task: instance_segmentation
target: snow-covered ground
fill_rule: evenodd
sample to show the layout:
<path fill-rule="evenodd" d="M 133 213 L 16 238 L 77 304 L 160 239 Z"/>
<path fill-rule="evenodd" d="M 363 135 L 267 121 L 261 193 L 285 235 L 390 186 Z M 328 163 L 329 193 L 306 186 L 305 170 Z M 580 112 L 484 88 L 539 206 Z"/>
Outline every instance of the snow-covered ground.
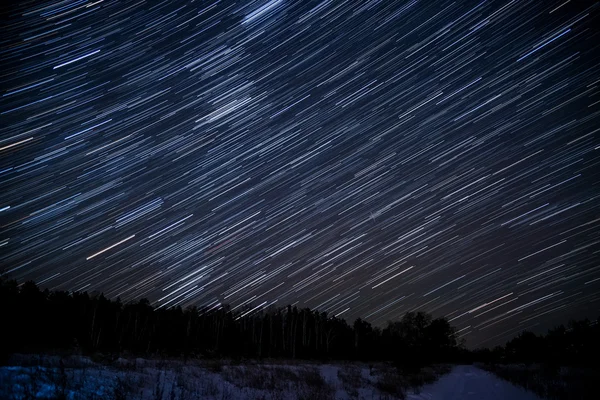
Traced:
<path fill-rule="evenodd" d="M 85 358 L 63 360 L 62 367 L 58 358 L 46 358 L 42 360 L 27 360 L 19 366 L 0 367 L 0 399 L 63 398 L 77 400 L 81 399 L 148 400 L 162 399 L 169 400 L 207 399 L 222 400 L 247 399 L 279 400 L 392 399 L 391 394 L 380 391 L 377 387 L 380 377 L 394 368 L 381 365 L 371 368 L 367 365 L 351 364 L 341 365 L 300 363 L 286 364 L 231 364 L 218 361 L 190 361 L 186 363 L 176 360 L 163 361 L 139 359 L 131 360 L 121 359 L 108 365 L 94 363 Z"/>
<path fill-rule="evenodd" d="M 482 370 L 473 366 L 456 366 L 450 373 L 442 377 L 436 382 L 430 385 L 423 387 L 420 394 L 409 394 L 406 399 L 413 400 L 483 400 L 541 400 L 536 395 L 501 379 L 488 372 Z"/>
<path fill-rule="evenodd" d="M 46 398 L 123 400 L 127 399 L 152 400 L 159 399 L 177 400 L 206 399 L 223 400 L 246 399 L 281 400 L 346 400 L 363 399 L 378 400 L 401 398 L 404 390 L 410 400 L 439 399 L 463 399 L 494 400 L 499 399 L 532 400 L 536 397 L 486 372 L 471 366 L 459 366 L 433 384 L 425 386 L 416 391 L 400 379 L 392 367 L 381 364 L 370 366 L 362 364 L 225 364 L 214 361 L 162 361 L 138 359 L 132 360 L 119 360 L 109 365 L 97 364 L 85 358 L 74 358 L 63 360 L 62 365 L 57 358 L 47 358 L 41 360 L 0 368 L 0 398 L 20 400 Z"/>

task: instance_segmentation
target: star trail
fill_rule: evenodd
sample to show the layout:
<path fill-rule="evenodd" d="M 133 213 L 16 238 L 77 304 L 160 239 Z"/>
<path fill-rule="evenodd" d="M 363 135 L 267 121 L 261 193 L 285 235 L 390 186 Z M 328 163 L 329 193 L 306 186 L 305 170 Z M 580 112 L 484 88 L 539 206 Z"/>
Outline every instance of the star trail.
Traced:
<path fill-rule="evenodd" d="M 501 344 L 523 329 L 542 331 L 576 317 L 597 317 L 600 310 L 600 128 L 600 45 L 598 3 L 579 1 L 285 1 L 81 1 L 20 2 L 3 11 L 0 122 L 0 263 L 4 272 L 19 280 L 32 280 L 49 289 L 97 291 L 127 301 L 147 297 L 156 307 L 229 305 L 250 313 L 271 306 L 299 305 L 318 309 L 351 321 L 360 316 L 377 326 L 415 309 L 447 317 L 471 347 Z"/>

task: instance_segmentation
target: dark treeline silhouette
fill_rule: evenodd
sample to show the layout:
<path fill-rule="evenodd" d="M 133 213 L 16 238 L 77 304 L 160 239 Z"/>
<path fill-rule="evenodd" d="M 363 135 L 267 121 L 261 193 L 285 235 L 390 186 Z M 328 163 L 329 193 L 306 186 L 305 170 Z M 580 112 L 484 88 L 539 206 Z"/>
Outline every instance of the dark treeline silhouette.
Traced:
<path fill-rule="evenodd" d="M 400 321 L 390 322 L 382 329 L 358 318 L 351 327 L 344 319 L 306 308 L 300 309 L 294 307 L 274 308 L 253 312 L 249 308 L 233 311 L 227 306 L 210 309 L 173 307 L 168 309 L 154 309 L 146 299 L 126 304 L 88 293 L 40 290 L 32 281 L 19 285 L 16 281 L 0 278 L 0 319 L 3 329 L 2 352 L 4 357 L 16 352 L 44 352 L 62 349 L 89 354 L 97 353 L 117 355 L 123 354 L 149 356 L 261 358 L 335 359 L 373 361 L 380 360 L 394 361 L 401 366 L 417 367 L 436 362 L 449 362 L 462 351 L 457 344 L 455 331 L 445 318 L 434 319 L 424 312 L 408 312 Z"/>
<path fill-rule="evenodd" d="M 597 387 L 600 376 L 598 361 L 600 357 L 600 325 L 597 321 L 582 320 L 570 322 L 566 327 L 562 325 L 550 330 L 545 335 L 537 335 L 528 331 L 524 331 L 504 345 L 490 349 L 484 349 L 471 352 L 472 359 L 482 363 L 482 367 L 502 378 L 536 393 L 542 398 L 553 400 L 598 399 Z"/>
<path fill-rule="evenodd" d="M 512 364 L 519 363 L 527 365 L 534 364 L 543 364 L 547 366 L 587 366 L 596 367 L 600 358 L 600 320 L 592 321 L 586 319 L 578 321 L 572 319 L 567 326 L 561 325 L 549 330 L 546 334 L 538 335 L 528 331 L 524 331 L 503 346 L 499 346 L 492 349 L 483 349 L 475 350 L 472 354 L 474 360 L 486 363 L 495 363 Z"/>

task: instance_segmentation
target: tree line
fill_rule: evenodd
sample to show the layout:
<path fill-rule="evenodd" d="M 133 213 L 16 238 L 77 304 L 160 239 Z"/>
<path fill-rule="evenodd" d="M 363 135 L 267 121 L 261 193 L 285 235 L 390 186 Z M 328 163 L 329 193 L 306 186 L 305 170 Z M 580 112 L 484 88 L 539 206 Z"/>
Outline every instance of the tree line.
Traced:
<path fill-rule="evenodd" d="M 560 325 L 548 330 L 546 334 L 537 334 L 525 330 L 502 346 L 498 346 L 491 349 L 480 349 L 473 351 L 472 356 L 473 360 L 489 363 L 496 363 L 513 364 L 518 363 L 527 364 L 542 364 L 548 366 L 565 366 L 569 365 L 576 366 L 588 366 L 597 367 L 597 363 L 600 358 L 600 318 L 594 321 L 587 319 L 570 321 L 567 325 Z"/>
<path fill-rule="evenodd" d="M 0 277 L 0 319 L 3 323 L 2 357 L 17 352 L 42 352 L 62 349 L 89 354 L 97 353 L 117 355 L 125 354 L 147 356 L 258 358 L 323 359 L 375 361 L 386 360 L 415 367 L 435 362 L 449 362 L 461 352 L 454 329 L 445 318 L 434 318 L 425 312 L 409 312 L 397 321 L 390 321 L 385 328 L 375 327 L 359 318 L 351 326 L 343 319 L 307 308 L 288 307 L 272 308 L 252 312 L 250 307 L 235 311 L 226 305 L 210 309 L 193 307 L 154 308 L 147 299 L 124 304 L 119 299 L 111 300 L 101 295 L 91 295 L 86 292 L 43 291 L 33 282 L 20 283 Z"/>

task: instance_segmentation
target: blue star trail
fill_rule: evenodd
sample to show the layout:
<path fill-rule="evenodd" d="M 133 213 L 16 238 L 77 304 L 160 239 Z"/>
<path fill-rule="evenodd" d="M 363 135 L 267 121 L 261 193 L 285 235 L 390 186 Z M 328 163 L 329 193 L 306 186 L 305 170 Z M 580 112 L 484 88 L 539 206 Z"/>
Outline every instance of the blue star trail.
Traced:
<path fill-rule="evenodd" d="M 229 305 L 253 311 L 290 304 L 315 308 L 350 320 L 361 316 L 377 326 L 416 309 L 447 317 L 472 347 L 500 344 L 524 329 L 541 331 L 574 317 L 596 317 L 600 306 L 600 98 L 599 3 L 575 1 L 285 1 L 99 1 L 21 2 L 3 10 L 2 63 L 0 117 L 0 263 L 5 274 L 52 289 L 96 291 L 127 301 L 147 297 L 156 307 Z"/>

